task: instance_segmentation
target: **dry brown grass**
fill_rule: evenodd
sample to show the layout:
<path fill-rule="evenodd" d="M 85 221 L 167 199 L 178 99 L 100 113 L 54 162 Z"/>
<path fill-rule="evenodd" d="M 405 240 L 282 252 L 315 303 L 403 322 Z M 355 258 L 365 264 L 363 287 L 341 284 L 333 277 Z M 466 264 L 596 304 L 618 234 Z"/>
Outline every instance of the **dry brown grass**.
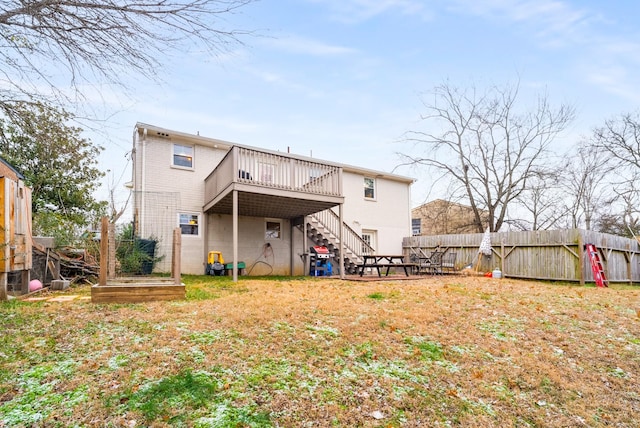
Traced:
<path fill-rule="evenodd" d="M 80 299 L 65 303 L 42 302 L 0 305 L 0 325 L 6 333 L 0 347 L 0 421 L 30 421 L 28 411 L 17 406 L 24 401 L 41 412 L 41 426 L 264 426 L 416 427 L 421 426 L 612 426 L 635 427 L 640 406 L 640 289 L 618 286 L 606 289 L 478 277 L 446 276 L 409 281 L 357 282 L 334 279 L 274 280 L 243 279 L 236 285 L 223 278 L 187 277 L 188 301 L 126 305 L 95 305 Z M 40 395 L 30 382 L 35 381 L 42 388 L 50 388 Z M 88 295 L 88 289 L 74 289 L 69 292 Z"/>

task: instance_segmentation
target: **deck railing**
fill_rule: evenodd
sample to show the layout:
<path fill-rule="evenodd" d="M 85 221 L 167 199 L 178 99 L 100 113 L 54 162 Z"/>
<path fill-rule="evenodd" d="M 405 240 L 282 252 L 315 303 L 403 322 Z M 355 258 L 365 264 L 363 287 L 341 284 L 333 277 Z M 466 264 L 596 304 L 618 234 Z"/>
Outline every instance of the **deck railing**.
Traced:
<path fill-rule="evenodd" d="M 342 192 L 341 183 L 341 168 L 336 166 L 321 163 L 298 158 L 294 156 L 284 155 L 234 146 L 227 154 L 205 181 L 205 191 L 208 196 L 217 194 L 231 183 L 242 183 L 284 190 L 331 196 L 341 196 Z"/>
<path fill-rule="evenodd" d="M 376 251 L 359 235 L 350 227 L 345 223 L 343 223 L 343 239 L 345 248 L 358 256 L 373 254 Z M 312 216 L 323 226 L 338 238 L 339 237 L 340 223 L 340 218 L 333 210 L 329 209 L 312 214 Z"/>

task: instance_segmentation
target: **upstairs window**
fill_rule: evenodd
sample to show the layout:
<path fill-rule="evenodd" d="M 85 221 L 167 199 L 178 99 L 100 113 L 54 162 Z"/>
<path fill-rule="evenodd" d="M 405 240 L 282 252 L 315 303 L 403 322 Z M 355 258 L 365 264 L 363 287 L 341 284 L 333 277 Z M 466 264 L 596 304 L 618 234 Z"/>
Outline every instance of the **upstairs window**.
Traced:
<path fill-rule="evenodd" d="M 179 213 L 179 226 L 181 230 L 181 235 L 199 235 L 199 214 L 183 213 Z"/>
<path fill-rule="evenodd" d="M 364 197 L 368 199 L 375 199 L 375 179 L 373 178 L 365 177 L 364 180 Z"/>
<path fill-rule="evenodd" d="M 189 146 L 174 144 L 173 147 L 173 166 L 181 167 L 186 168 L 193 168 L 193 156 L 194 150 L 193 146 Z"/>

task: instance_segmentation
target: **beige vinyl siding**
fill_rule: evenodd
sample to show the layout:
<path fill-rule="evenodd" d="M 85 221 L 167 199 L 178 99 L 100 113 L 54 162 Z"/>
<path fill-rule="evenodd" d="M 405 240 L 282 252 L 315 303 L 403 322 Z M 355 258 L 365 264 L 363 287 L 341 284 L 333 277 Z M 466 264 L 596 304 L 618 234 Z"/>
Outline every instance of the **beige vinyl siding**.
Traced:
<path fill-rule="evenodd" d="M 182 272 L 187 273 L 204 273 L 205 263 L 203 256 L 205 252 L 204 242 L 206 217 L 202 212 L 204 188 L 204 180 L 221 160 L 227 151 L 198 145 L 194 146 L 194 169 L 176 168 L 172 166 L 173 152 L 173 143 L 185 145 L 182 141 L 153 137 L 147 137 L 145 151 L 146 160 L 145 171 L 144 191 L 149 193 L 154 192 L 170 194 L 175 194 L 175 212 L 166 214 L 171 217 L 172 228 L 178 227 L 178 213 L 190 213 L 199 215 L 199 236 L 182 235 Z M 166 271 L 170 269 L 170 258 L 171 244 L 168 233 L 164 233 L 158 245 L 157 255 L 165 255 L 164 259 L 158 266 L 158 270 Z M 154 213 L 145 213 L 145 222 L 153 222 Z M 142 169 L 140 165 L 138 170 Z"/>
<path fill-rule="evenodd" d="M 363 229 L 376 231 L 378 246 L 375 250 L 380 253 L 402 254 L 402 238 L 411 235 L 411 224 L 408 212 L 410 205 L 410 186 L 405 182 L 382 177 L 375 177 L 375 199 L 369 199 L 364 197 L 364 179 L 367 175 L 344 171 L 343 176 L 343 190 L 345 198 L 344 211 L 344 221 L 353 229 L 360 234 Z"/>

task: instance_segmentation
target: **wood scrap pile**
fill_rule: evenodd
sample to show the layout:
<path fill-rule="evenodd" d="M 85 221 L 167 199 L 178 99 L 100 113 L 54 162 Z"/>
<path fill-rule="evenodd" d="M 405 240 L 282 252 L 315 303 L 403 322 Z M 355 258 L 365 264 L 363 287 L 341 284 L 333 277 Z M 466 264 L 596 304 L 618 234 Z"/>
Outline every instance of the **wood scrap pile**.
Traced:
<path fill-rule="evenodd" d="M 99 264 L 93 256 L 84 249 L 64 248 L 57 251 L 60 257 L 60 276 L 64 279 L 68 279 L 75 283 L 84 282 L 91 283 L 95 281 L 99 274 Z"/>
<path fill-rule="evenodd" d="M 74 283 L 93 283 L 99 274 L 99 264 L 93 256 L 84 249 L 67 248 L 57 249 L 48 248 L 34 243 L 33 247 L 34 259 L 34 272 L 36 277 L 42 278 L 44 283 L 49 283 L 51 279 L 59 279 L 68 280 Z"/>

